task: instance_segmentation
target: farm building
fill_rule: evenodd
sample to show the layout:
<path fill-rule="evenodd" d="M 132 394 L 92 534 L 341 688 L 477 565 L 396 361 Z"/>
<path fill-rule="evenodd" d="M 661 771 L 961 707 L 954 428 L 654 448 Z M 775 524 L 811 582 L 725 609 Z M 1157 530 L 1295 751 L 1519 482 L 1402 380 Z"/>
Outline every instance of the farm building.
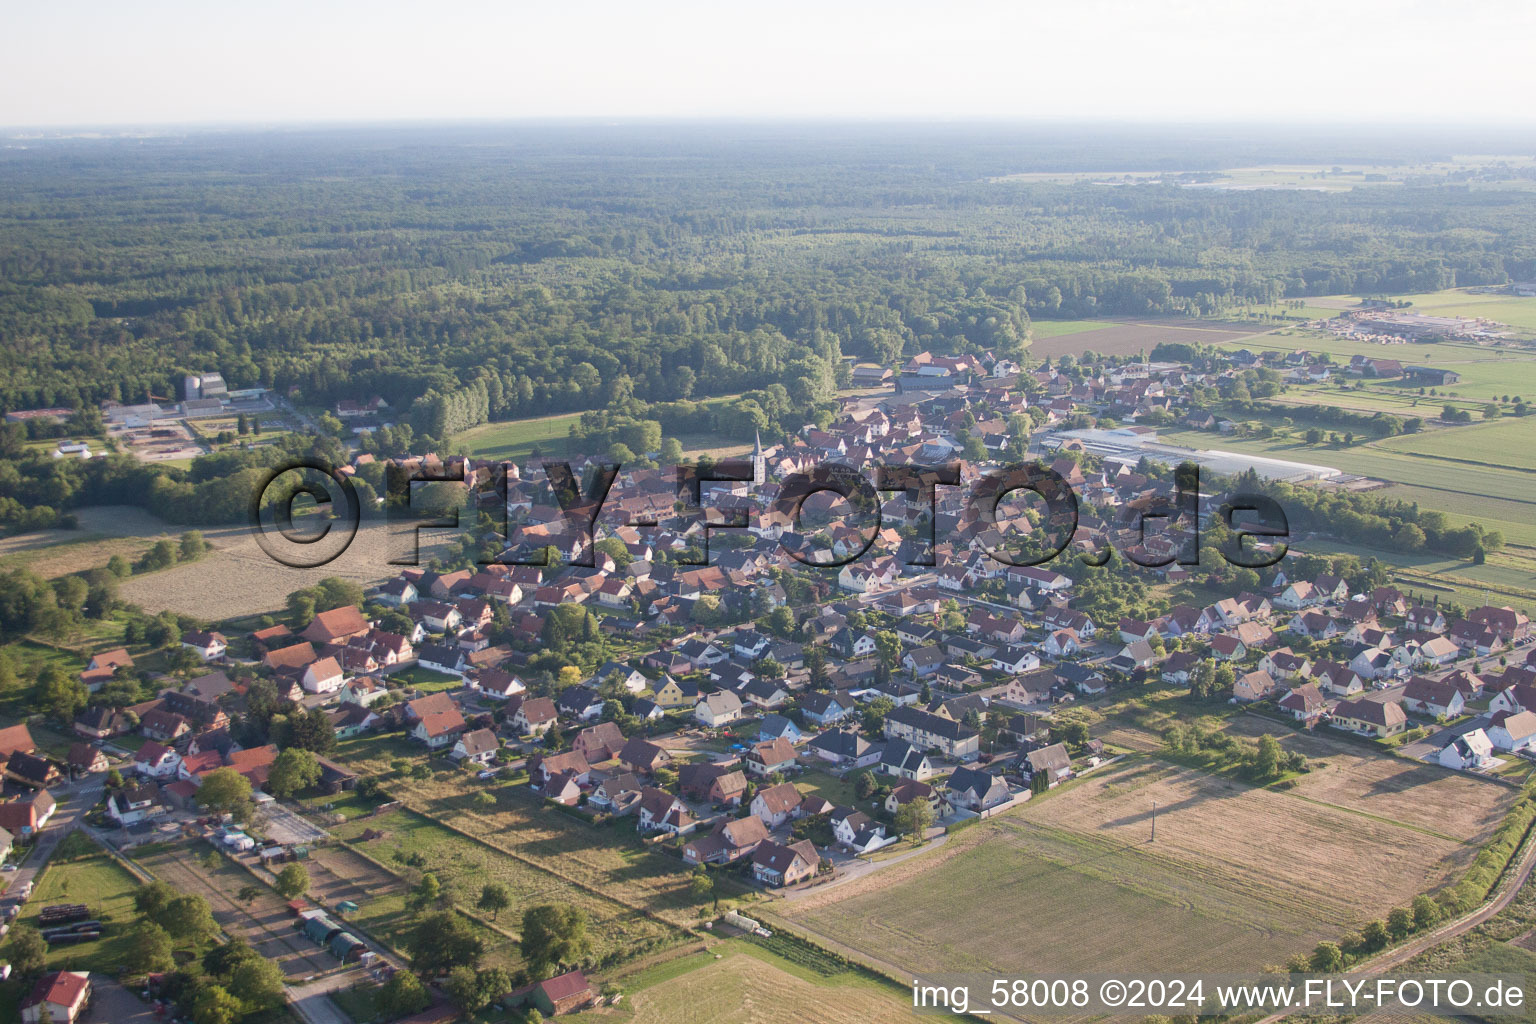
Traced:
<path fill-rule="evenodd" d="M 1408 382 L 1424 386 L 1444 386 L 1457 383 L 1461 380 L 1461 375 L 1455 371 L 1447 369 L 1415 365 L 1404 366 L 1404 377 Z"/>

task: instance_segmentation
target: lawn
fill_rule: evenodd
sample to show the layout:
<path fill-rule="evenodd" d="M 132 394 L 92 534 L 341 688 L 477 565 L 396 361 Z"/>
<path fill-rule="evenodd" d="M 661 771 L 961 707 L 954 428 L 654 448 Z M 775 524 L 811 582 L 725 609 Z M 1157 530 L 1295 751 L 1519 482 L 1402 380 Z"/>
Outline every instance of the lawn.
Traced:
<path fill-rule="evenodd" d="M 709 951 L 683 956 L 614 980 L 625 996 L 617 1010 L 592 1011 L 567 1018 L 574 1024 L 620 1021 L 630 1024 L 711 1024 L 720 1020 L 739 1024 L 802 1024 L 805 1020 L 826 1024 L 864 1024 L 871 1021 L 918 1019 L 911 1009 L 909 991 L 821 961 L 795 962 L 755 941 L 733 940 L 713 946 Z M 949 1015 L 923 1015 L 922 1020 L 956 1021 Z"/>
<path fill-rule="evenodd" d="M 1416 585 L 1427 585 L 1430 590 L 1441 589 L 1440 600 L 1453 600 L 1467 607 L 1476 607 L 1486 603 L 1508 603 L 1519 610 L 1536 606 L 1536 562 L 1514 554 L 1497 553 L 1482 565 L 1432 554 L 1415 554 L 1326 541 L 1308 541 L 1297 547 L 1311 553 L 1347 553 L 1364 559 L 1372 557 L 1387 563 L 1402 589 L 1413 591 Z M 1420 593 L 1426 600 L 1430 594 Z"/>
<path fill-rule="evenodd" d="M 1110 322 L 1094 320 L 1033 320 L 1030 329 L 1032 337 L 1036 339 L 1044 339 L 1090 331 L 1100 330 L 1114 325 Z"/>
<path fill-rule="evenodd" d="M 797 776 L 792 780 L 802 794 L 820 796 L 838 806 L 863 806 L 867 811 L 867 803 L 862 805 L 857 799 L 851 773 L 843 779 L 824 771 L 811 770 Z"/>
<path fill-rule="evenodd" d="M 425 669 L 417 665 L 411 667 L 391 675 L 391 680 L 411 685 L 424 692 L 433 692 L 458 688 L 463 685 L 463 680 L 457 676 Z"/>
<path fill-rule="evenodd" d="M 504 851 L 507 872 L 528 874 L 525 884 L 532 889 L 557 884 L 613 902 L 632 914 L 643 910 L 680 925 L 696 922 L 698 903 L 688 893 L 688 873 L 680 860 L 654 852 L 640 842 L 631 820 L 625 819 L 606 826 L 594 826 L 547 807 L 525 785 L 499 780 L 490 785 L 456 769 L 434 771 L 424 780 L 395 774 L 390 763 L 401 756 L 418 763 L 425 751 L 394 736 L 344 742 L 337 753 L 356 771 L 380 775 L 386 791 L 422 817 L 444 821 Z M 368 827 L 379 828 L 378 818 L 356 820 L 336 829 L 338 835 L 352 836 Z M 492 852 L 450 832 L 443 839 L 472 846 L 481 853 Z M 482 794 L 490 794 L 491 802 L 482 802 Z"/>
<path fill-rule="evenodd" d="M 569 430 L 580 423 L 581 413 L 569 414 L 487 423 L 457 434 L 451 439 L 454 447 L 464 446 L 470 455 L 480 458 L 503 460 L 513 460 L 525 458 L 536 448 L 545 456 L 551 457 L 568 455 Z M 695 452 L 712 451 L 721 446 L 732 447 L 732 439 L 697 432 L 678 436 L 685 450 Z M 730 395 L 701 400 L 702 405 L 715 406 L 732 400 L 738 396 Z M 742 439 L 734 439 L 739 446 Z"/>
<path fill-rule="evenodd" d="M 128 948 L 128 930 L 134 918 L 132 897 L 139 884 L 136 878 L 110 858 L 104 855 L 74 861 L 49 864 L 38 878 L 34 892 L 20 915 L 19 922 L 38 927 L 37 916 L 48 905 L 63 903 L 85 903 L 95 918 L 104 922 L 103 936 L 95 941 L 51 948 L 46 961 L 50 969 L 90 970 L 116 974 L 122 967 Z"/>
<path fill-rule="evenodd" d="M 1462 495 L 1455 499 L 1456 511 L 1442 508 L 1452 525 L 1463 526 L 1475 521 L 1488 529 L 1496 529 L 1502 533 L 1507 543 L 1536 547 L 1536 508 L 1526 503 L 1483 495 Z M 1409 502 L 1416 502 L 1427 508 L 1436 508 L 1450 503 L 1444 492 L 1409 485 L 1399 484 L 1375 493 L 1382 497 Z"/>
<path fill-rule="evenodd" d="M 780 905 L 789 922 L 909 972 L 1054 973 L 1172 970 L 1189 972 L 1251 969 L 1254 964 L 1278 962 L 1336 932 L 1297 904 L 1288 905 L 1272 893 L 1264 897 L 1218 875 L 1199 875 L 1180 862 L 1148 852 L 1144 822 L 1133 839 L 1106 839 L 1038 826 L 1008 816 L 966 831 L 939 849 L 886 868 L 856 882 L 797 903 Z M 1158 936 L 1150 951 L 1147 936 Z"/>

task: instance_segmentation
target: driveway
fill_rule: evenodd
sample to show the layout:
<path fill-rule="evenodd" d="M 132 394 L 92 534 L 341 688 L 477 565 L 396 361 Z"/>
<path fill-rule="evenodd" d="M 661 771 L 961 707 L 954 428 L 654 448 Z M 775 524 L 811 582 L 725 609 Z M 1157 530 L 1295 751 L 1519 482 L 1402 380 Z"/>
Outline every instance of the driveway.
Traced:
<path fill-rule="evenodd" d="M 90 1007 L 80 1020 L 84 1024 L 149 1024 L 160 1019 L 155 1016 L 151 1004 L 143 1002 L 132 992 L 107 975 L 93 972 L 91 976 L 92 998 Z"/>

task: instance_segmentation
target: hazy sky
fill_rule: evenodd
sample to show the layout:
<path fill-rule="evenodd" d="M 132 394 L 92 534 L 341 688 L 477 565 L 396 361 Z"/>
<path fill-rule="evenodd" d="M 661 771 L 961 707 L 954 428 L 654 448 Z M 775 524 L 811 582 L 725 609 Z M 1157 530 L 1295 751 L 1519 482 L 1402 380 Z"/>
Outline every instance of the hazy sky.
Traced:
<path fill-rule="evenodd" d="M 957 0 L 740 4 L 727 2 L 399 2 L 395 0 L 226 3 L 219 0 L 48 3 L 5 0 L 6 41 L 0 66 L 0 126 L 424 118 L 632 117 L 1107 118 L 1121 119 L 1533 121 L 1536 4 L 1526 0 L 1452 3 L 1448 0 Z"/>

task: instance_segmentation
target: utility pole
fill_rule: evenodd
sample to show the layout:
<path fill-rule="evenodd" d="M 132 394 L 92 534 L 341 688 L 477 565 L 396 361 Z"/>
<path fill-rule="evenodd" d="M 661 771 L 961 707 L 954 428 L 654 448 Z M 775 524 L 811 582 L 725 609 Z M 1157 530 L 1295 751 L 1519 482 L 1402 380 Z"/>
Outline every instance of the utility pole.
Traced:
<path fill-rule="evenodd" d="M 1155 842 L 1156 834 L 1156 820 L 1157 804 L 1153 800 L 1152 811 L 1151 838 L 1150 836 L 1149 842 Z"/>

